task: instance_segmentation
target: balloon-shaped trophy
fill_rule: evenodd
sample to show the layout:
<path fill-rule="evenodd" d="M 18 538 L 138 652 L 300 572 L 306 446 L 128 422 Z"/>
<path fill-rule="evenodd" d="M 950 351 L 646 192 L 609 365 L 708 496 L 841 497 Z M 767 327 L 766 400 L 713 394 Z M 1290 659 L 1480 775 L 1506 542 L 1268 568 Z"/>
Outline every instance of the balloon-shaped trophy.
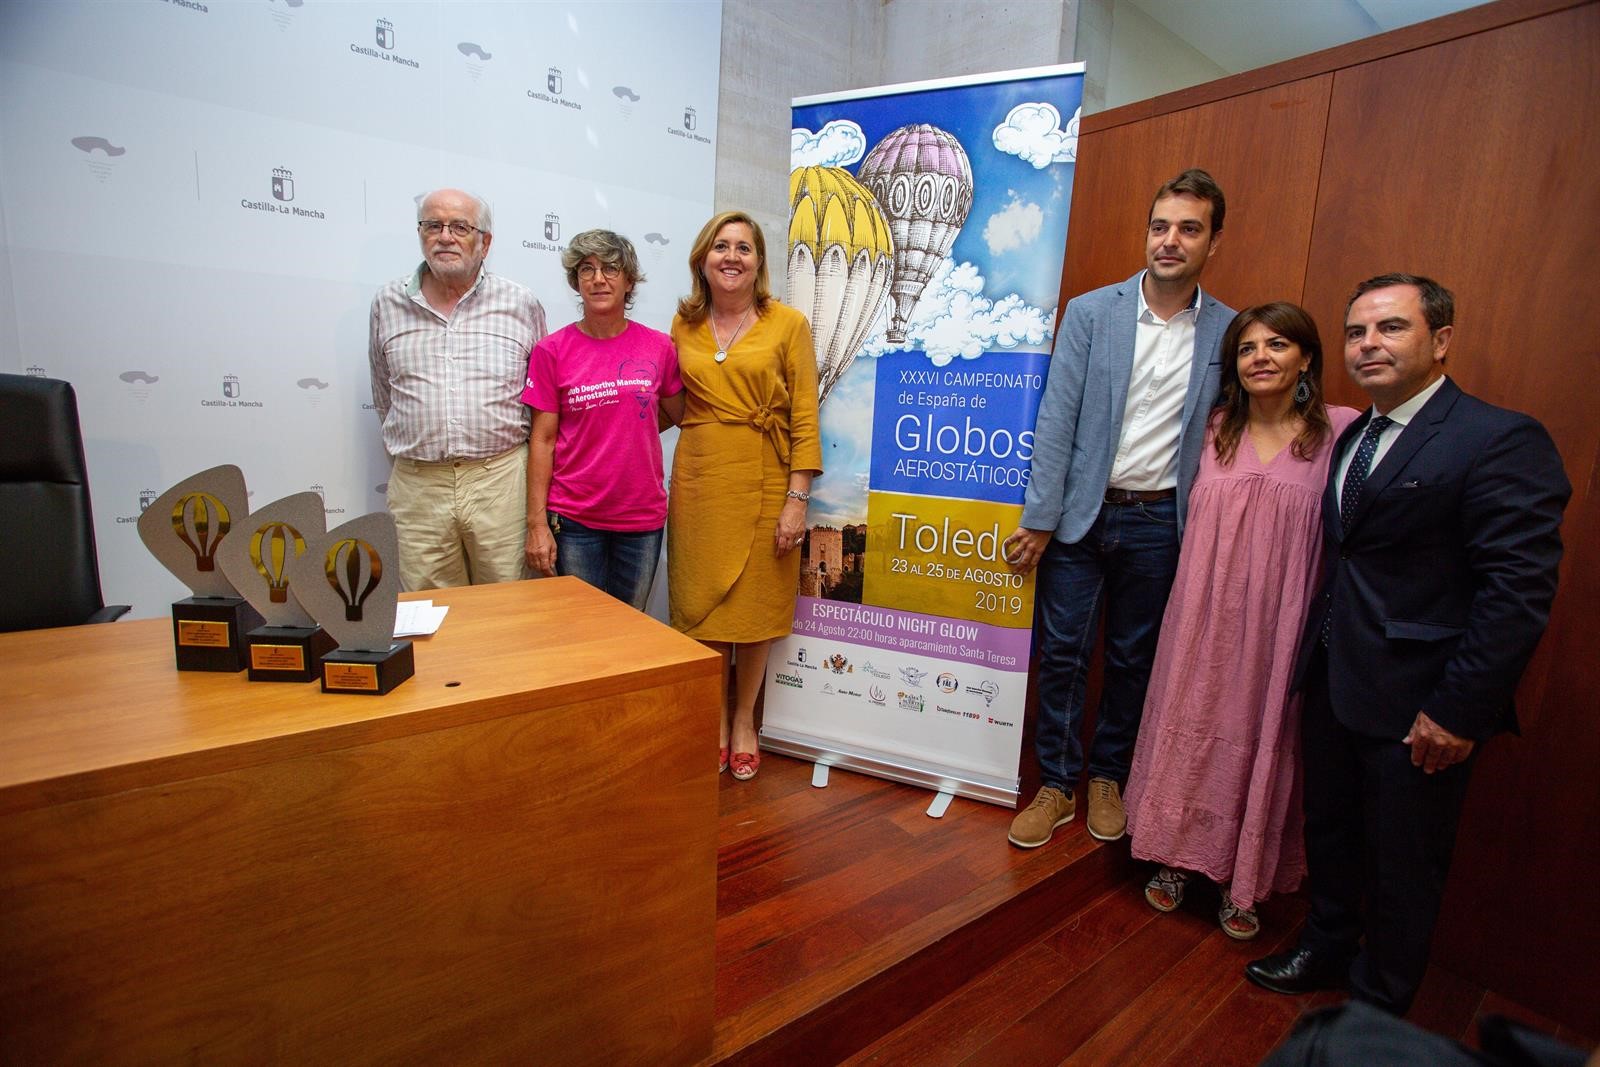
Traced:
<path fill-rule="evenodd" d="M 392 516 L 385 512 L 362 516 L 320 535 L 305 538 L 305 551 L 288 564 L 289 582 L 295 596 L 337 641 L 338 647 L 320 657 L 321 691 L 383 695 L 414 674 L 413 643 L 393 640 L 399 590 L 397 534 Z"/>
<path fill-rule="evenodd" d="M 318 493 L 308 491 L 290 495 L 265 505 L 238 522 L 233 536 L 225 540 L 215 557 L 228 579 L 263 617 L 266 623 L 245 634 L 250 681 L 308 682 L 320 676 L 319 657 L 335 648 L 335 641 L 300 604 L 291 587 L 289 564 L 306 550 L 306 539 L 325 533 L 324 501 Z"/>
<path fill-rule="evenodd" d="M 244 633 L 262 624 L 264 618 L 241 596 L 216 564 L 216 555 L 236 521 L 243 518 L 248 508 L 244 476 L 236 465 L 221 465 L 192 475 L 167 490 L 145 509 L 136 523 L 141 539 L 158 561 L 190 588 L 192 595 L 172 605 L 176 664 L 179 670 L 237 672 L 247 666 Z"/>

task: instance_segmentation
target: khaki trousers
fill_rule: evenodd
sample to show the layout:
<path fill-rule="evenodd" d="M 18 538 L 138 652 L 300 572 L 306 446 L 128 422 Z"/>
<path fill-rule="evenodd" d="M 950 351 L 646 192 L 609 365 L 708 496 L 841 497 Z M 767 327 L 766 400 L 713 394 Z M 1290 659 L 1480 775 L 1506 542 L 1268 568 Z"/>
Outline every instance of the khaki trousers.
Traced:
<path fill-rule="evenodd" d="M 387 489 L 387 504 L 397 526 L 402 584 L 407 591 L 525 579 L 526 497 L 527 444 L 486 459 L 427 462 L 395 458 Z"/>

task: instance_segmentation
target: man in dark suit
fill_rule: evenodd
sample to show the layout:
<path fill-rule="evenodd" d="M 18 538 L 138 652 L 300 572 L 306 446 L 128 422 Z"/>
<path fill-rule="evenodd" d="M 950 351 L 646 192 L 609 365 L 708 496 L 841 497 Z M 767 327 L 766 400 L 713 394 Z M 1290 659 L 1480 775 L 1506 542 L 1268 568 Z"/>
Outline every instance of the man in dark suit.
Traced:
<path fill-rule="evenodd" d="M 1407 1010 L 1422 979 L 1473 758 L 1480 743 L 1502 730 L 1516 731 L 1513 692 L 1547 622 L 1561 554 L 1559 523 L 1571 490 L 1553 443 L 1537 420 L 1471 398 L 1443 374 L 1453 334 L 1453 297 L 1430 278 L 1389 273 L 1359 284 L 1346 309 L 1345 367 L 1374 403 L 1338 440 L 1323 501 L 1326 576 L 1303 633 L 1297 673 L 1305 695 L 1302 723 L 1310 911 L 1296 949 L 1252 962 L 1245 970 L 1251 981 L 1278 992 L 1293 993 L 1348 983 L 1354 996 L 1400 1015 Z"/>

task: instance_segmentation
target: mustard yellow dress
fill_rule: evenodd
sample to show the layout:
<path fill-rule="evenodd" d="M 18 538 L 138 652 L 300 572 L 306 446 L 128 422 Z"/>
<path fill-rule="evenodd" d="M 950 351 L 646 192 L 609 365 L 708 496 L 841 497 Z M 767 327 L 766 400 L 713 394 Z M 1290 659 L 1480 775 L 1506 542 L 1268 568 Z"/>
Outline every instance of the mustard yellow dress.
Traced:
<path fill-rule="evenodd" d="M 800 312 L 772 300 L 720 365 L 714 359 L 717 346 L 707 320 L 692 326 L 675 317 L 671 331 L 686 392 L 686 408 L 673 461 L 667 530 L 671 625 L 690 636 L 705 641 L 751 643 L 788 635 L 792 627 L 800 565 L 799 548 L 774 558 L 774 528 L 786 498 L 790 469 L 822 471 L 816 364 L 808 323 Z"/>

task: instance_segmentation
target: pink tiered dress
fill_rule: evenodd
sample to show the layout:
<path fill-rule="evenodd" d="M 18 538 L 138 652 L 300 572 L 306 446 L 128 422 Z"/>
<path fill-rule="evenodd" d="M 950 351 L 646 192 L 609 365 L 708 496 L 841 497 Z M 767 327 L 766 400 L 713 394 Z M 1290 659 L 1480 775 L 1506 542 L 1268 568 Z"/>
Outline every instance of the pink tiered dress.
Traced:
<path fill-rule="evenodd" d="M 1305 872 L 1299 765 L 1299 697 L 1290 694 L 1295 656 L 1308 605 L 1321 575 L 1321 501 L 1334 439 L 1359 413 L 1349 408 L 1329 408 L 1332 431 L 1310 460 L 1301 460 L 1288 446 L 1264 463 L 1246 432 L 1229 467 L 1219 464 L 1210 434 L 1190 497 L 1179 567 L 1165 613 L 1125 799 L 1133 855 L 1231 884 L 1230 897 L 1240 908 L 1297 888 Z"/>

